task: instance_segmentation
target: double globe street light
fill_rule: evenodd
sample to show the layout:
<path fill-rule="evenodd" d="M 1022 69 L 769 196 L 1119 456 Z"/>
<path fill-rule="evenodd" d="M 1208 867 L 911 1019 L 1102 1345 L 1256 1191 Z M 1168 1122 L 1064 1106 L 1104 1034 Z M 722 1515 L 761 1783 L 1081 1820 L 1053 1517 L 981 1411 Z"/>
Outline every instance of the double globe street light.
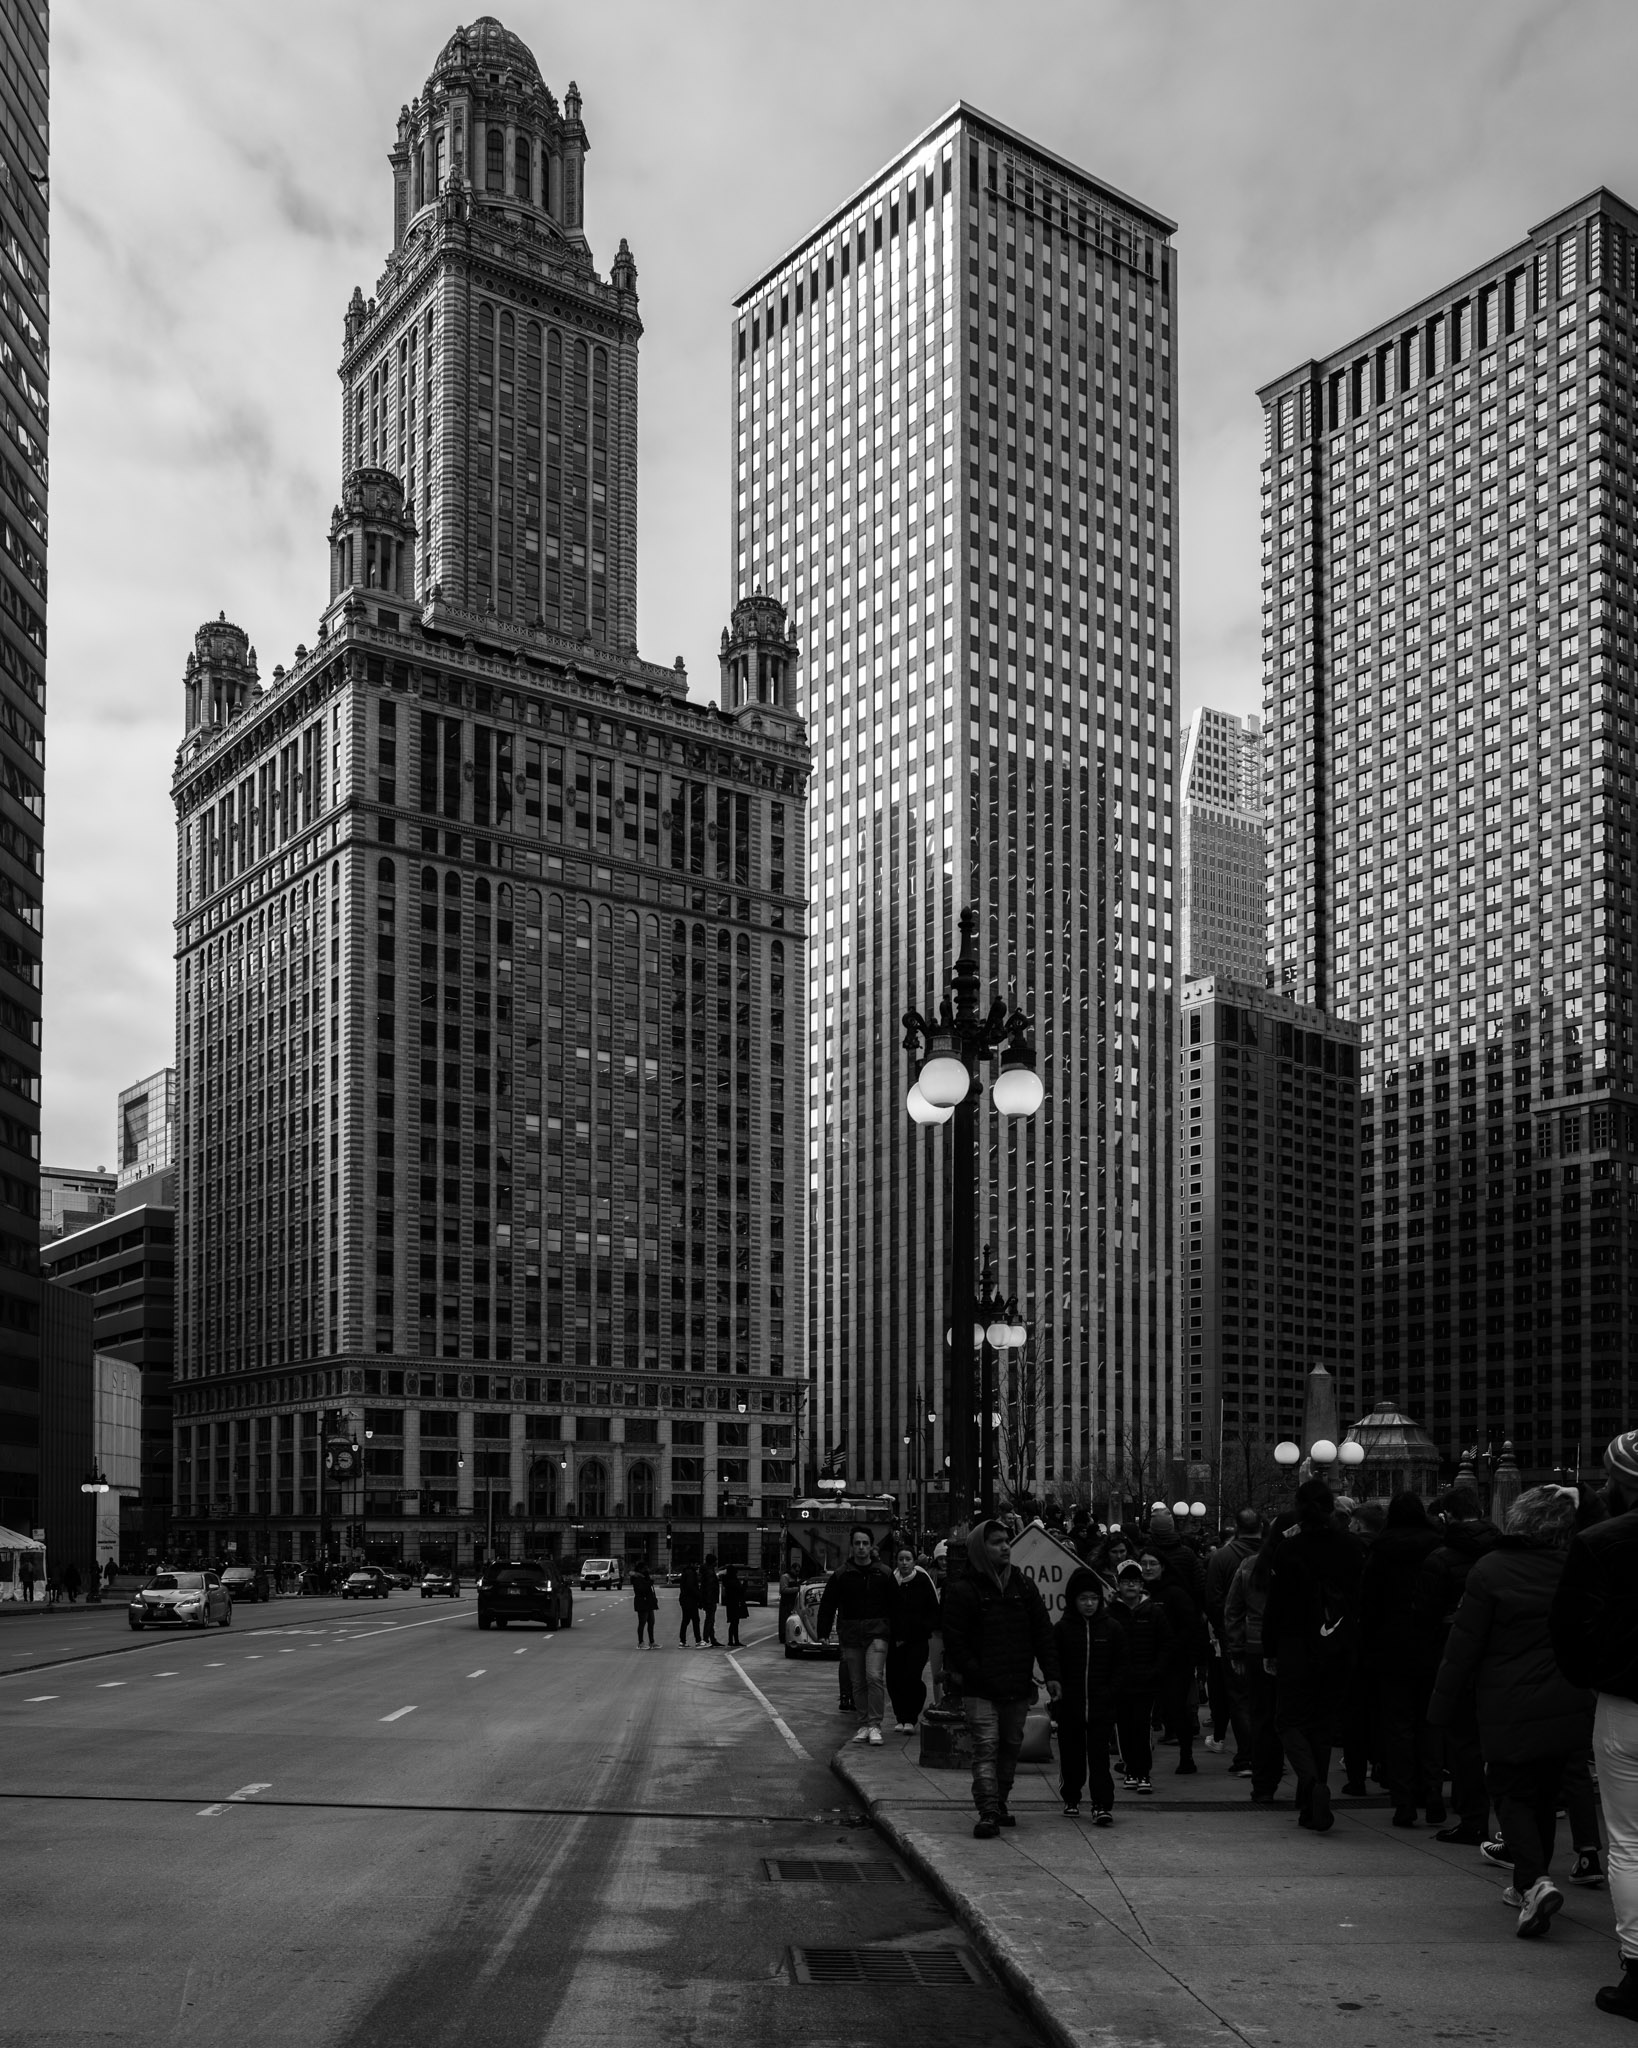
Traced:
<path fill-rule="evenodd" d="M 983 1304 L 974 1291 L 978 1103 L 984 1089 L 980 1066 L 1001 1060 L 991 1091 L 997 1109 L 1005 1116 L 1034 1116 L 1044 1100 L 1044 1087 L 1036 1070 L 1031 1019 L 997 994 L 987 1014 L 980 1012 L 976 909 L 968 905 L 960 914 L 961 948 L 933 1023 L 914 1010 L 904 1013 L 904 1049 L 917 1060 L 917 1072 L 906 1098 L 908 1112 L 917 1125 L 952 1125 L 947 1263 L 951 1377 L 947 1404 L 952 1516 L 959 1524 L 978 1506 L 993 1512 L 993 1459 L 986 1454 L 981 1472 L 978 1442 L 990 1446 L 993 1426 L 985 1422 L 975 1439 L 974 1418 L 993 1414 L 993 1404 L 980 1406 L 989 1389 L 975 1386 L 974 1353 L 985 1344 L 991 1323 L 1008 1332 L 1019 1326 L 1007 1303 L 991 1302 L 986 1268 Z"/>

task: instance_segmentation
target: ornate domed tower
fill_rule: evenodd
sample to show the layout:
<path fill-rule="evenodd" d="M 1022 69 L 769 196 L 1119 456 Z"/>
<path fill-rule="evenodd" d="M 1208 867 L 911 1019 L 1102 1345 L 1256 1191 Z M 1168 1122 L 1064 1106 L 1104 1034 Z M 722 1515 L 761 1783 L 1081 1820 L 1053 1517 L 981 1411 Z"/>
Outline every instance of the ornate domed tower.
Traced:
<path fill-rule="evenodd" d="M 486 15 L 449 38 L 421 94 L 401 112 L 393 150 L 394 246 L 373 300 L 356 288 L 344 322 L 343 477 L 365 469 L 389 471 L 402 483 L 406 515 L 417 530 L 412 587 L 434 605 L 625 652 L 635 650 L 638 308 L 635 265 L 623 240 L 606 280 L 598 275 L 584 233 L 584 163 L 588 145 L 578 89 L 571 83 L 560 107 L 523 40 Z"/>
<path fill-rule="evenodd" d="M 760 592 L 735 604 L 730 626 L 723 631 L 719 653 L 721 680 L 721 711 L 732 716 L 754 712 L 799 724 L 801 715 L 795 701 L 795 679 L 801 645 L 789 627 L 785 604 Z"/>
<path fill-rule="evenodd" d="M 196 632 L 193 652 L 188 657 L 184 670 L 185 730 L 191 736 L 200 726 L 225 726 L 254 700 L 260 689 L 256 655 L 246 633 L 219 613 L 217 621 L 204 623 Z"/>

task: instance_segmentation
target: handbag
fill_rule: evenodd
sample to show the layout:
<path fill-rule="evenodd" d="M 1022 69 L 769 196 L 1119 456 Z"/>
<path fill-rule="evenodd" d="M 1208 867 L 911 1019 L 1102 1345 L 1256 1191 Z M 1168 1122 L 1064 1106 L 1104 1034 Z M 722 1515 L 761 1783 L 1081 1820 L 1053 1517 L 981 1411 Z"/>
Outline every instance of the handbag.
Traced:
<path fill-rule="evenodd" d="M 1049 1763 L 1053 1761 L 1052 1739 L 1053 1727 L 1049 1709 L 1045 1704 L 1029 1707 L 1026 1718 L 1024 1734 L 1019 1760 L 1024 1763 Z"/>

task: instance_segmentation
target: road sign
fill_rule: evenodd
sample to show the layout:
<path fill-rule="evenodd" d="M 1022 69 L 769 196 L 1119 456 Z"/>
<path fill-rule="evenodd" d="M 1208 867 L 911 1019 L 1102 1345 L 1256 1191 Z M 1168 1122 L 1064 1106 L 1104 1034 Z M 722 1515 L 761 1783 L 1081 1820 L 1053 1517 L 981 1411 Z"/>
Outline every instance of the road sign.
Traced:
<path fill-rule="evenodd" d="M 1083 1561 L 1068 1545 L 1036 1522 L 1025 1528 L 1011 1544 L 1011 1563 L 1035 1582 L 1045 1601 L 1050 1619 L 1055 1623 L 1065 1613 L 1065 1589 L 1072 1572 L 1082 1567 Z"/>

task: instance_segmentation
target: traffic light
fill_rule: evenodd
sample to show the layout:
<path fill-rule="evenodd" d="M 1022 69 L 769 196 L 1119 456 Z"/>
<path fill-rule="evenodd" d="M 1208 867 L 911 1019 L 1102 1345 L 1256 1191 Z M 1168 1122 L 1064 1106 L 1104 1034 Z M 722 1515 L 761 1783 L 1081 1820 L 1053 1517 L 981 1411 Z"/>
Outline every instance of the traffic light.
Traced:
<path fill-rule="evenodd" d="M 672 1524 L 668 1519 L 664 1526 L 664 1539 L 668 1547 L 672 1544 Z"/>

